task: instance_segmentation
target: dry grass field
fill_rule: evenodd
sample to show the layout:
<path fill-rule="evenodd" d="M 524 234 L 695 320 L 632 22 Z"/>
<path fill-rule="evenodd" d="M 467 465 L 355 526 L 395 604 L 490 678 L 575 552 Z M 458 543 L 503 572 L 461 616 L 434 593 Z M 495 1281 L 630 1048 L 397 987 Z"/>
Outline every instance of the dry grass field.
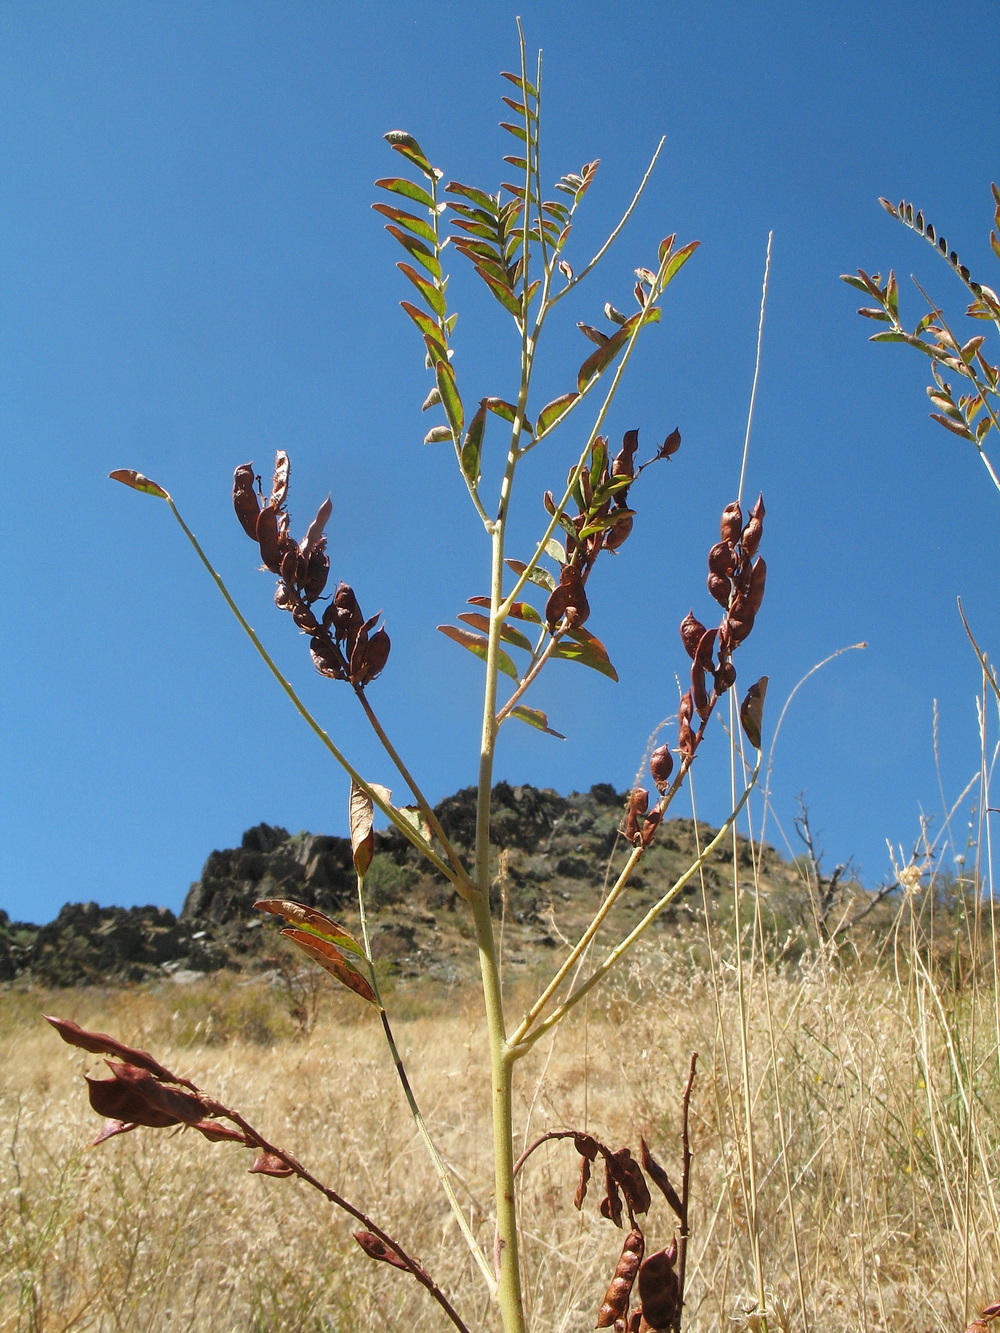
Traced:
<path fill-rule="evenodd" d="M 519 1101 L 526 1142 L 548 1129 L 572 1126 L 637 1150 L 640 1131 L 673 1174 L 679 1165 L 678 1108 L 692 1050 L 701 1056 L 692 1104 L 693 1208 L 686 1329 L 755 1328 L 752 1253 L 757 1243 L 771 1301 L 769 1329 L 960 1333 L 978 1308 L 1000 1296 L 1000 1023 L 993 948 L 979 946 L 979 968 L 968 962 L 974 931 L 991 940 L 990 921 L 967 924 L 957 966 L 936 967 L 913 903 L 903 907 L 880 961 L 806 956 L 793 966 L 743 969 L 752 1135 L 746 1123 L 738 970 L 721 945 L 705 966 L 693 941 L 652 948 L 520 1066 Z M 351 1239 L 351 1222 L 298 1182 L 248 1174 L 247 1150 L 186 1132 L 141 1130 L 86 1150 L 100 1123 L 87 1104 L 81 1073 L 97 1073 L 101 1061 L 62 1044 L 38 1016 L 52 1011 L 144 1047 L 235 1108 L 391 1231 L 426 1264 L 475 1330 L 496 1325 L 406 1111 L 377 1023 L 364 1005 L 330 988 L 310 1033 L 295 1035 L 281 993 L 264 981 L 227 976 L 123 992 L 9 990 L 0 997 L 0 1331 L 9 1333 L 301 1330 L 438 1329 L 441 1313 L 409 1276 L 369 1261 Z M 489 1133 L 483 1105 L 487 1066 L 475 989 L 398 988 L 389 1008 L 418 1095 L 476 1231 L 489 1245 Z M 597 1189 L 578 1213 L 572 1206 L 578 1161 L 570 1145 L 553 1141 L 535 1153 L 522 1174 L 531 1327 L 539 1333 L 591 1329 L 622 1238 L 597 1212 Z M 672 1217 L 654 1201 L 647 1233 L 661 1245 L 671 1237 Z M 747 1193 L 751 1137 L 756 1167 L 757 1213 Z"/>

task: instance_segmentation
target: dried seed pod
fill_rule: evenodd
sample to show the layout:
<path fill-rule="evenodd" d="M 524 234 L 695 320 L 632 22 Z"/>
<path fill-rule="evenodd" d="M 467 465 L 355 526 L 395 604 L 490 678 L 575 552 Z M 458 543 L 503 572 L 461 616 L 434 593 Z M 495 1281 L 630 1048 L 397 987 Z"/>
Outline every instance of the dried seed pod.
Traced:
<path fill-rule="evenodd" d="M 724 693 L 734 685 L 737 677 L 736 669 L 730 660 L 722 661 L 714 674 L 714 684 L 716 693 L 720 695 Z"/>
<path fill-rule="evenodd" d="M 727 618 L 727 633 L 728 641 L 735 647 L 744 641 L 752 631 L 754 623 L 754 615 L 743 613 L 741 607 L 741 614 L 730 614 Z"/>
<path fill-rule="evenodd" d="M 745 558 L 752 558 L 756 553 L 759 546 L 763 531 L 762 521 L 756 518 L 752 518 L 743 530 L 741 537 L 741 547 Z"/>
<path fill-rule="evenodd" d="M 720 524 L 721 541 L 734 543 L 738 540 L 743 525 L 741 508 L 738 501 L 734 501 L 726 506 L 722 513 Z"/>
<path fill-rule="evenodd" d="M 690 690 L 682 698 L 678 714 L 678 749 L 683 759 L 689 761 L 693 759 L 696 747 L 695 737 L 690 724 L 693 713 L 693 703 Z"/>
<path fill-rule="evenodd" d="M 353 1234 L 354 1238 L 367 1255 L 375 1260 L 389 1264 L 405 1271 L 409 1271 L 408 1266 L 380 1239 L 372 1233 L 367 1231 L 360 1231 Z"/>
<path fill-rule="evenodd" d="M 680 1304 L 680 1294 L 678 1278 L 674 1266 L 676 1258 L 676 1243 L 672 1242 L 669 1248 L 651 1254 L 640 1266 L 638 1277 L 639 1294 L 645 1323 L 653 1330 L 666 1330 L 675 1326 Z"/>
<path fill-rule="evenodd" d="M 706 721 L 711 712 L 706 682 L 706 671 L 695 662 L 692 666 L 691 673 L 691 696 L 694 707 L 702 721 Z"/>
<path fill-rule="evenodd" d="M 278 1178 L 286 1178 L 294 1174 L 294 1170 L 275 1154 L 267 1152 L 260 1152 L 249 1170 L 250 1173 L 262 1174 Z"/>
<path fill-rule="evenodd" d="M 270 503 L 274 508 L 279 509 L 284 505 L 287 495 L 289 481 L 290 463 L 286 451 L 276 451 Z"/>
<path fill-rule="evenodd" d="M 259 543 L 262 561 L 267 569 L 276 574 L 280 573 L 280 564 L 283 552 L 283 548 L 280 538 L 278 512 L 272 505 L 266 505 L 259 513 L 256 531 L 256 538 Z"/>
<path fill-rule="evenodd" d="M 350 585 L 340 582 L 328 611 L 330 615 L 338 641 L 352 640 L 362 626 L 364 619 L 356 597 Z"/>
<path fill-rule="evenodd" d="M 299 629 L 306 633 L 313 634 L 317 633 L 320 628 L 318 621 L 310 608 L 301 602 L 296 602 L 290 607 L 293 620 Z"/>
<path fill-rule="evenodd" d="M 668 746 L 664 745 L 656 749 L 650 757 L 650 770 L 655 786 L 661 794 L 666 790 L 674 764 L 673 756 Z"/>
<path fill-rule="evenodd" d="M 656 459 L 669 458 L 679 450 L 681 443 L 681 436 L 679 430 L 675 428 L 659 447 L 655 456 Z"/>
<path fill-rule="evenodd" d="M 302 581 L 303 596 L 307 602 L 315 602 L 322 594 L 329 576 L 330 562 L 329 557 L 323 549 L 317 548 L 312 551 L 309 557 L 306 572 Z"/>
<path fill-rule="evenodd" d="M 727 540 L 716 544 L 708 552 L 708 566 L 711 573 L 725 577 L 732 575 L 736 567 L 736 559 L 732 545 Z"/>
<path fill-rule="evenodd" d="M 310 640 L 310 652 L 314 665 L 320 673 L 333 679 L 342 680 L 347 678 L 342 655 L 324 634 L 320 633 L 312 636 Z"/>
<path fill-rule="evenodd" d="M 252 463 L 235 468 L 233 490 L 233 497 L 235 512 L 244 529 L 253 540 L 257 539 L 256 531 L 261 505 L 255 487 L 255 476 Z"/>
<path fill-rule="evenodd" d="M 654 809 L 646 818 L 643 823 L 641 831 L 641 841 L 643 848 L 647 847 L 653 839 L 657 829 L 662 819 L 662 812 L 658 809 Z"/>
<path fill-rule="evenodd" d="M 662 1193 L 667 1202 L 676 1214 L 679 1220 L 683 1221 L 683 1210 L 681 1201 L 665 1170 L 652 1156 L 644 1137 L 640 1137 L 641 1159 L 642 1167 Z"/>
<path fill-rule="evenodd" d="M 627 1315 L 630 1297 L 643 1257 L 645 1245 L 642 1232 L 634 1228 L 625 1238 L 620 1257 L 598 1314 L 596 1328 L 608 1328 Z"/>
<path fill-rule="evenodd" d="M 707 580 L 708 591 L 715 600 L 724 608 L 728 607 L 732 589 L 732 585 L 729 579 L 723 576 L 710 573 Z"/>
<path fill-rule="evenodd" d="M 694 615 L 693 610 L 689 610 L 688 614 L 680 624 L 680 633 L 684 646 L 690 657 L 694 660 L 699 645 L 705 632 L 705 627 Z"/>
<path fill-rule="evenodd" d="M 564 617 L 571 628 L 581 626 L 588 618 L 590 610 L 581 573 L 575 565 L 568 564 L 563 566 L 559 584 L 550 595 L 546 604 L 545 617 L 550 632 L 554 634 Z"/>
<path fill-rule="evenodd" d="M 291 547 L 285 551 L 280 560 L 279 571 L 282 579 L 290 586 L 296 585 L 301 581 L 300 574 L 305 572 L 305 563 L 301 559 L 297 548 Z"/>
<path fill-rule="evenodd" d="M 622 1220 L 622 1201 L 620 1192 L 611 1167 L 605 1157 L 605 1194 L 600 1203 L 599 1210 L 601 1216 L 613 1222 L 615 1226 L 620 1227 Z"/>
<path fill-rule="evenodd" d="M 634 478 L 634 456 L 638 447 L 638 430 L 629 430 L 624 435 L 621 450 L 613 462 L 611 472 L 613 477 L 623 477 Z"/>
<path fill-rule="evenodd" d="M 759 557 L 754 563 L 750 571 L 749 589 L 746 596 L 747 609 L 751 615 L 756 615 L 760 608 L 764 595 L 767 569 L 764 559 Z"/>
<path fill-rule="evenodd" d="M 633 1159 L 629 1149 L 625 1147 L 613 1154 L 614 1170 L 617 1181 L 626 1197 L 633 1213 L 647 1213 L 651 1203 L 651 1197 L 639 1164 Z"/>
<path fill-rule="evenodd" d="M 634 788 L 630 794 L 623 827 L 623 835 L 629 843 L 635 845 L 639 836 L 639 821 L 648 811 L 649 794 L 647 790 L 640 788 Z"/>
<path fill-rule="evenodd" d="M 361 685 L 366 685 L 375 679 L 385 667 L 389 654 L 391 645 L 389 637 L 384 628 L 379 628 L 367 643 L 364 658 L 364 663 L 360 676 L 356 682 Z"/>
<path fill-rule="evenodd" d="M 631 534 L 633 526 L 633 514 L 626 513 L 610 528 L 603 533 L 603 545 L 609 550 L 615 551 L 620 548 Z M 620 503 L 616 503 L 616 509 L 624 506 Z"/>

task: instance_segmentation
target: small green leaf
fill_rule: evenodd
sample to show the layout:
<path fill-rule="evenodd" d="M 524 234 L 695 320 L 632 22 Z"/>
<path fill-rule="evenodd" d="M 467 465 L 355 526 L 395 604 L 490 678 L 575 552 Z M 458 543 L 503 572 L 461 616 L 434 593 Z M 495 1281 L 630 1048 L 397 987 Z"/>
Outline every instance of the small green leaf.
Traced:
<path fill-rule="evenodd" d="M 530 653 L 533 651 L 533 646 L 524 634 L 510 626 L 504 625 L 501 630 L 501 638 L 507 643 Z M 477 612 L 464 612 L 458 614 L 458 619 L 488 634 L 490 623 L 489 618 Z"/>
<path fill-rule="evenodd" d="M 521 706 L 517 706 L 510 711 L 510 715 L 525 723 L 558 739 L 565 739 L 565 736 L 549 727 L 547 716 L 542 710 Z"/>
<path fill-rule="evenodd" d="M 515 420 L 516 414 L 516 408 L 511 404 L 497 397 L 488 397 L 482 400 L 483 404 L 489 411 L 512 424 Z M 524 416 L 522 422 L 522 428 L 529 434 L 534 434 L 531 422 Z"/>
<path fill-rule="evenodd" d="M 428 306 L 434 313 L 443 318 L 446 312 L 445 298 L 441 291 L 423 278 L 409 265 L 403 262 L 399 262 L 396 267 L 407 276 L 424 298 Z"/>
<path fill-rule="evenodd" d="M 385 230 L 390 233 L 419 264 L 430 273 L 432 277 L 440 281 L 443 275 L 441 266 L 436 254 L 415 236 L 390 223 L 385 225 Z"/>
<path fill-rule="evenodd" d="M 635 517 L 635 511 L 625 508 L 615 508 L 612 513 L 601 517 L 588 524 L 577 534 L 581 542 L 590 536 L 613 527 L 624 517 Z"/>
<path fill-rule="evenodd" d="M 542 409 L 537 418 L 537 438 L 549 431 L 572 407 L 579 397 L 578 392 L 571 392 L 560 396 L 549 403 Z"/>
<path fill-rule="evenodd" d="M 442 337 L 441 331 L 437 323 L 425 313 L 411 303 L 403 300 L 400 304 L 429 344 L 433 345 L 438 354 L 433 359 L 447 359 L 447 349 Z"/>
<path fill-rule="evenodd" d="M 884 322 L 892 322 L 890 315 L 880 308 L 866 307 L 862 307 L 857 310 L 857 314 L 863 317 Z"/>
<path fill-rule="evenodd" d="M 404 131 L 393 130 L 383 136 L 393 149 L 398 152 L 415 166 L 431 180 L 439 180 L 442 174 L 439 170 L 432 167 L 415 138 Z"/>
<path fill-rule="evenodd" d="M 604 645 L 598 639 L 583 628 L 579 628 L 568 632 L 558 644 L 552 655 L 565 660 L 578 661 L 617 682 L 619 678 L 615 669 L 611 663 Z"/>
<path fill-rule="evenodd" d="M 965 426 L 956 424 L 943 415 L 936 413 L 930 413 L 931 418 L 938 422 L 951 432 L 962 438 L 975 442 L 974 436 Z"/>
<path fill-rule="evenodd" d="M 700 245 L 700 241 L 692 241 L 673 254 L 667 264 L 661 286 L 665 288 L 672 280 Z"/>
<path fill-rule="evenodd" d="M 488 643 L 485 637 L 458 626 L 438 625 L 438 630 L 473 653 L 485 662 L 488 656 Z M 510 657 L 503 650 L 497 649 L 497 662 L 499 670 L 516 681 L 520 680 L 516 668 Z"/>
<path fill-rule="evenodd" d="M 464 426 L 464 410 L 458 391 L 454 371 L 450 363 L 444 360 L 438 360 L 434 367 L 437 385 L 445 412 L 455 437 L 460 436 Z"/>
<path fill-rule="evenodd" d="M 171 497 L 165 489 L 136 470 L 130 469 L 116 469 L 109 474 L 109 479 L 113 479 L 134 490 L 169 501 Z"/>
<path fill-rule="evenodd" d="M 408 230 L 434 248 L 438 245 L 437 238 L 433 229 L 426 221 L 410 213 L 392 206 L 380 203 L 374 203 L 372 209 Z"/>
<path fill-rule="evenodd" d="M 561 565 L 567 564 L 567 556 L 563 544 L 554 537 L 550 537 L 545 544 L 544 550 L 551 558 Z"/>
<path fill-rule="evenodd" d="M 893 331 L 884 331 L 871 336 L 868 341 L 885 342 L 905 342 L 910 341 L 906 335 Z"/>
<path fill-rule="evenodd" d="M 374 181 L 375 186 L 388 190 L 403 196 L 423 205 L 433 211 L 435 207 L 432 197 L 419 185 L 404 178 L 385 178 Z"/>
<path fill-rule="evenodd" d="M 452 181 L 445 187 L 448 193 L 460 195 L 468 199 L 474 204 L 492 216 L 496 216 L 499 203 L 498 199 L 476 188 L 464 185 L 458 182 Z"/>
<path fill-rule="evenodd" d="M 589 386 L 608 366 L 629 339 L 632 328 L 624 327 L 608 339 L 607 343 L 588 357 L 580 368 L 578 375 L 578 390 L 582 394 Z"/>
<path fill-rule="evenodd" d="M 527 136 L 525 131 L 522 127 L 506 122 L 500 122 L 500 128 L 505 130 L 523 142 L 527 142 Z"/>
<path fill-rule="evenodd" d="M 486 415 L 486 406 L 482 402 L 471 420 L 462 446 L 461 459 L 462 469 L 470 484 L 474 489 L 478 484 L 481 474 L 480 460 L 485 427 Z"/>
<path fill-rule="evenodd" d="M 507 286 L 482 267 L 477 264 L 477 271 L 495 297 L 516 319 L 521 320 L 522 312 L 520 303 Z"/>
<path fill-rule="evenodd" d="M 549 592 L 553 591 L 557 585 L 555 578 L 548 570 L 536 564 L 528 577 L 529 581 Z M 505 563 L 519 578 L 527 568 L 527 563 L 508 558 Z"/>

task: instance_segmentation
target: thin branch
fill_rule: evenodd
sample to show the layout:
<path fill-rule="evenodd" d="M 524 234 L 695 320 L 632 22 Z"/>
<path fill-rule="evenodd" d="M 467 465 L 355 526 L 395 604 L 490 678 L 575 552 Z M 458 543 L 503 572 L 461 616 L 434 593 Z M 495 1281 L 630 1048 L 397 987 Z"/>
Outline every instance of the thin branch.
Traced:
<path fill-rule="evenodd" d="M 550 307 L 555 304 L 571 290 L 577 286 L 602 259 L 623 229 L 642 196 L 656 165 L 657 160 L 665 142 L 665 135 L 661 137 L 637 190 L 631 202 L 617 225 L 590 262 L 559 292 L 549 302 Z"/>
<path fill-rule="evenodd" d="M 748 411 L 748 415 L 737 497 L 737 502 L 742 500 L 757 389 L 760 369 L 765 311 L 768 289 L 773 231 L 768 234 L 761 299 L 754 374 Z"/>

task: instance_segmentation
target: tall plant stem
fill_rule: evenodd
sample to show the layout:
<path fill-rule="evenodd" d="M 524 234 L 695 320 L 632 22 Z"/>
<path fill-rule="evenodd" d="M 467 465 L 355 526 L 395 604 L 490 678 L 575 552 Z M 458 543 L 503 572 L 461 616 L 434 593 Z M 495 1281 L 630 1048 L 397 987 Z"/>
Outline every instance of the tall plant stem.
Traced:
<path fill-rule="evenodd" d="M 495 1264 L 498 1282 L 497 1296 L 504 1333 L 525 1333 L 514 1182 L 512 1092 L 513 1062 L 508 1048 L 498 956 L 490 905 L 490 868 L 489 864 L 490 802 L 497 728 L 496 713 L 498 662 L 502 621 L 496 612 L 501 598 L 503 567 L 503 516 L 492 527 L 491 623 L 488 643 L 476 821 L 476 892 L 472 904 L 481 971 L 490 1055 L 496 1218 Z M 513 468 L 513 449 L 505 482 Z"/>

